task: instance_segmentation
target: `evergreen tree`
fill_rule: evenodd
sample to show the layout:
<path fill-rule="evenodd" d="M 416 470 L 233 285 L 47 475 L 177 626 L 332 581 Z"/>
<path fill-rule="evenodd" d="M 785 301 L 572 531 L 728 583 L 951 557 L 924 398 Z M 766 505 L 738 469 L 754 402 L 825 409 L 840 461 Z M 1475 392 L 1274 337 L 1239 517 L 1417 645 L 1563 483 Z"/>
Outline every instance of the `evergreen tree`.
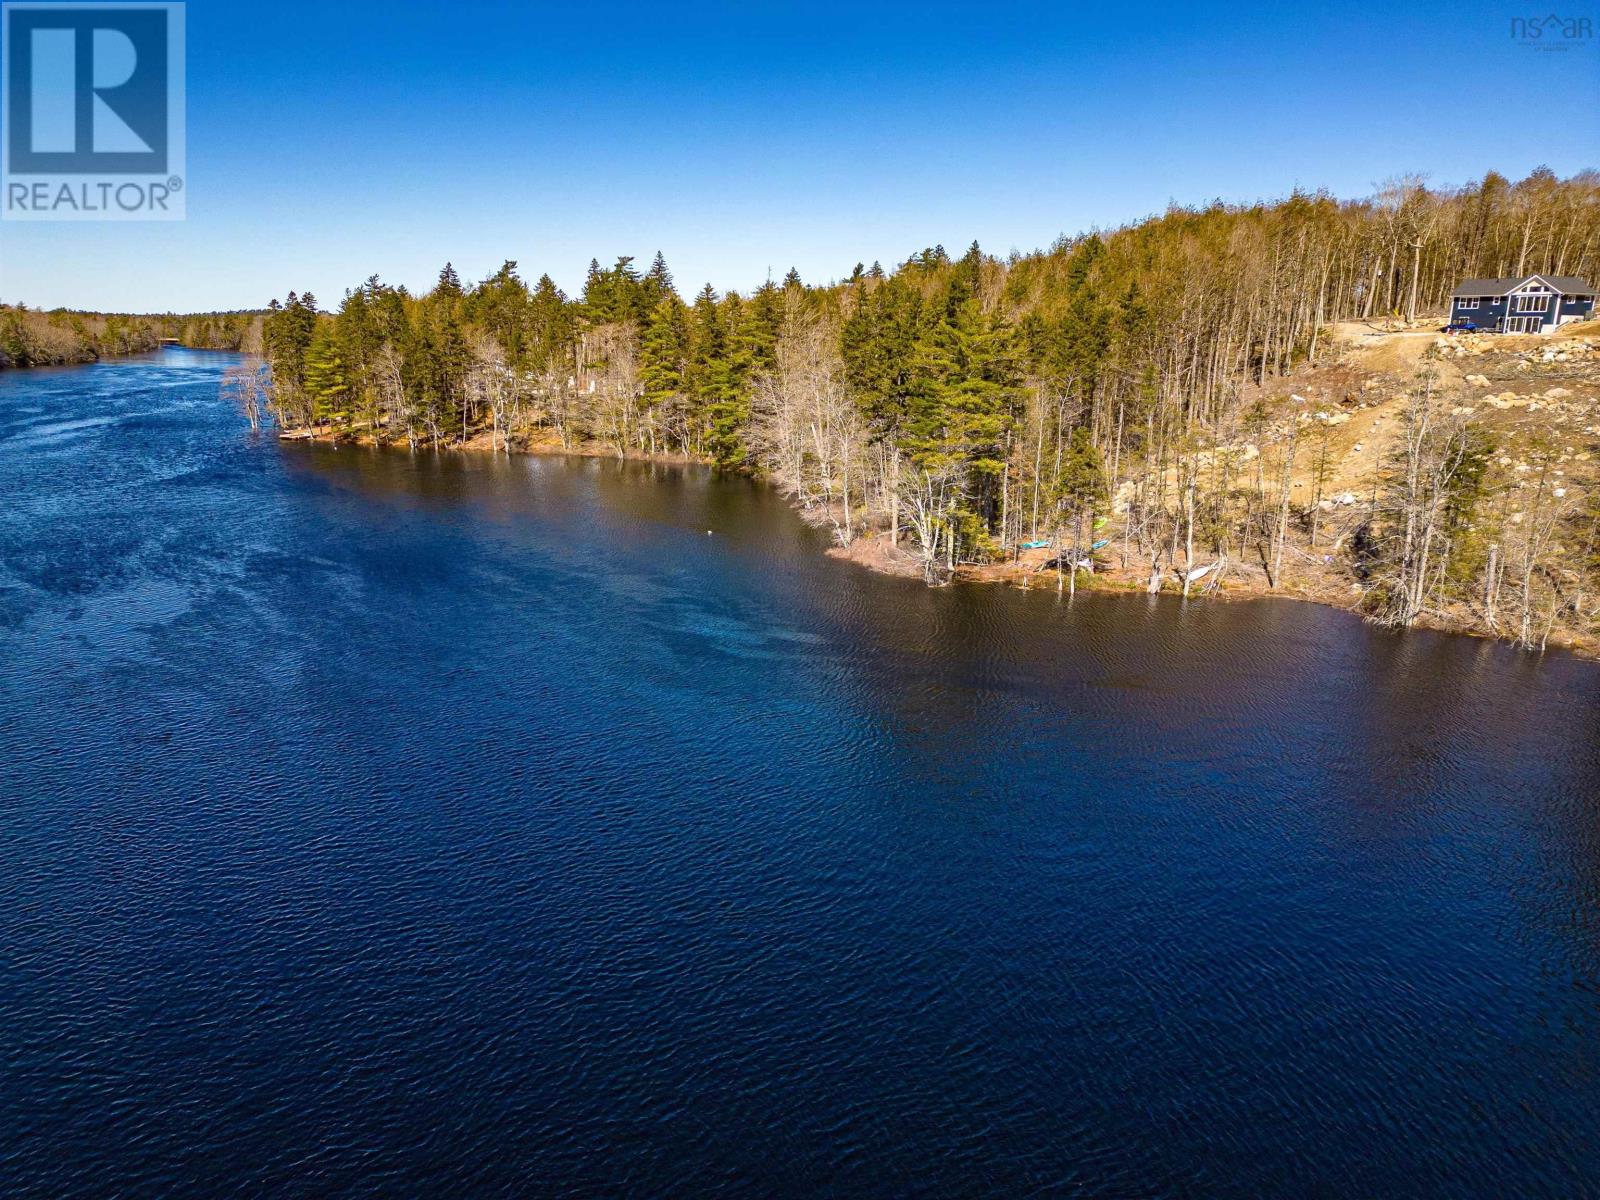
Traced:
<path fill-rule="evenodd" d="M 917 346 L 907 426 L 907 446 L 914 462 L 925 467 L 959 470 L 967 482 L 965 493 L 952 507 L 951 516 L 959 543 L 978 553 L 987 553 L 997 507 L 1000 477 L 1005 468 L 1005 436 L 1021 394 L 1014 331 L 998 314 L 986 318 L 975 300 L 965 300 L 930 330 Z"/>
<path fill-rule="evenodd" d="M 271 367 L 274 389 L 274 400 L 282 418 L 289 424 L 303 423 L 312 419 L 306 397 L 306 370 L 307 356 L 317 324 L 315 300 L 309 293 L 303 298 L 291 291 L 281 306 L 274 302 L 264 323 L 263 336 L 264 351 Z"/>
<path fill-rule="evenodd" d="M 570 365 L 575 327 L 574 307 L 546 273 L 541 276 L 529 301 L 528 332 L 528 361 L 533 369 L 543 370 Z"/>
<path fill-rule="evenodd" d="M 323 426 L 344 426 L 349 420 L 351 391 L 344 358 L 335 324 L 331 319 L 318 322 L 305 357 L 304 384 L 313 422 Z"/>
<path fill-rule="evenodd" d="M 503 351 L 508 365 L 515 369 L 525 369 L 529 354 L 530 296 L 526 285 L 519 275 L 516 261 L 507 260 L 496 274 L 483 281 L 469 297 L 464 312 L 469 322 L 484 330 Z"/>
<path fill-rule="evenodd" d="M 893 445 L 906 418 L 912 386 L 911 365 L 915 328 L 920 310 L 920 297 L 911 289 L 892 283 L 864 293 L 841 330 L 841 347 L 851 394 L 875 436 Z"/>
<path fill-rule="evenodd" d="M 359 407 L 367 413 L 369 426 L 376 429 L 381 419 L 375 386 L 372 378 L 373 366 L 381 350 L 382 336 L 374 318 L 372 300 L 381 286 L 373 276 L 361 287 L 347 293 L 340 311 L 333 324 L 335 338 L 348 392 L 348 407 Z"/>
<path fill-rule="evenodd" d="M 688 362 L 691 342 L 688 310 L 673 292 L 668 291 L 658 302 L 647 321 L 640 348 L 641 362 L 640 375 L 647 427 L 654 432 L 658 427 L 677 432 L 684 437 L 689 436 L 687 401 Z"/>
<path fill-rule="evenodd" d="M 660 300 L 669 295 L 676 295 L 672 276 L 663 253 L 657 250 L 650 269 L 645 278 L 645 293 L 652 309 Z"/>
<path fill-rule="evenodd" d="M 708 282 L 697 296 L 692 313 L 688 381 L 692 403 L 706 434 L 706 443 L 713 459 L 718 465 L 731 466 L 743 460 L 744 451 L 737 420 L 742 406 L 736 392 L 738 371 L 735 362 L 733 338 L 729 328 L 729 316 L 719 304 L 715 291 Z"/>
<path fill-rule="evenodd" d="M 749 450 L 746 438 L 750 417 L 750 381 L 758 360 L 766 360 L 770 355 L 775 336 L 755 307 L 744 302 L 737 293 L 730 293 L 725 299 L 720 320 L 724 347 L 720 366 L 711 373 L 716 382 L 707 405 L 708 444 L 713 460 L 721 467 L 736 468 L 746 464 Z"/>
<path fill-rule="evenodd" d="M 776 369 L 776 348 L 784 316 L 785 291 L 802 298 L 804 288 L 791 291 L 787 285 L 783 291 L 768 281 L 756 290 L 749 303 L 743 307 L 739 349 L 744 360 L 740 369 L 748 375 L 766 374 Z"/>

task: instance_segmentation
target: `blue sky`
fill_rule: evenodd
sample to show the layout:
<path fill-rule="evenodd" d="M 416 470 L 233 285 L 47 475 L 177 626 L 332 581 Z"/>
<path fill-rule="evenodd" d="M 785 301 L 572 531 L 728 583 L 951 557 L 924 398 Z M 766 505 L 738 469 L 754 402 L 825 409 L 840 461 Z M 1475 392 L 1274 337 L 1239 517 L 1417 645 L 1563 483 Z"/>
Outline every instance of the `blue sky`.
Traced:
<path fill-rule="evenodd" d="M 1510 38 L 1511 4 L 1342 4 L 1328 9 L 1259 3 L 1119 6 L 1055 4 L 590 4 L 191 0 L 188 9 L 188 214 L 183 224 L 0 224 L 0 301 L 138 311 L 255 307 L 292 289 L 312 289 L 326 305 L 369 274 L 424 290 L 447 259 L 474 280 L 509 258 L 576 291 L 590 259 L 665 252 L 682 290 L 747 288 L 794 265 L 812 282 L 842 276 L 856 261 L 894 263 L 927 244 L 963 247 L 975 238 L 995 253 L 1046 246 L 1059 234 L 1124 223 L 1178 204 L 1275 198 L 1300 185 L 1360 197 L 1389 175 L 1420 171 L 1434 184 L 1460 184 L 1494 168 L 1515 178 L 1544 163 L 1564 176 L 1600 161 L 1600 48 L 1592 41 L 1568 53 L 1537 52 Z"/>

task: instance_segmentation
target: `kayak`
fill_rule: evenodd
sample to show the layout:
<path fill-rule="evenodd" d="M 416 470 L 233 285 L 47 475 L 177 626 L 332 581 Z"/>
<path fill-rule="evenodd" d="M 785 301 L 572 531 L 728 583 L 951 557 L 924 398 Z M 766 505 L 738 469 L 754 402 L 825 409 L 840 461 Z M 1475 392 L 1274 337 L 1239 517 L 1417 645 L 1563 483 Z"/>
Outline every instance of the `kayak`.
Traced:
<path fill-rule="evenodd" d="M 1047 548 L 1051 544 L 1046 540 L 1037 540 L 1028 542 L 1021 544 L 1020 548 L 1024 550 L 1029 550 Z"/>

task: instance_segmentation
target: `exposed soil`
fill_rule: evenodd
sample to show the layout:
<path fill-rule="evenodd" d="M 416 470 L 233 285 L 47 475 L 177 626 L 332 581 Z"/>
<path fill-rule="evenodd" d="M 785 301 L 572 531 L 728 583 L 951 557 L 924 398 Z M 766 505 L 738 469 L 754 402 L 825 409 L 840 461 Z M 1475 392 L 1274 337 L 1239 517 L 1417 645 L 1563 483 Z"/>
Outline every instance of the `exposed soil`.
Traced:
<path fill-rule="evenodd" d="M 847 546 L 833 546 L 827 552 L 829 556 L 889 575 L 919 579 L 923 578 L 922 558 L 906 548 L 904 540 L 896 547 L 887 533 L 858 536 Z"/>

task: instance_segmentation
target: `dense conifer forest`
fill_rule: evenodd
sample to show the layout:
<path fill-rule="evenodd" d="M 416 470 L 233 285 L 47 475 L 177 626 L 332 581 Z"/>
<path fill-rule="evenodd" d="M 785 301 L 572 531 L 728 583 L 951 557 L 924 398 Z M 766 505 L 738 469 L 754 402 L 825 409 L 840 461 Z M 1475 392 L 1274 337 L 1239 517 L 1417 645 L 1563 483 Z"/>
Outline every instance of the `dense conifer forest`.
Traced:
<path fill-rule="evenodd" d="M 1359 517 L 1335 534 L 1316 461 L 1327 423 L 1284 383 L 1339 356 L 1329 331 L 1337 321 L 1402 321 L 1440 312 L 1461 278 L 1531 273 L 1600 276 L 1600 175 L 1560 179 L 1543 169 L 1516 183 L 1495 175 L 1453 191 L 1401 179 L 1358 202 L 1299 192 L 1277 203 L 1179 208 L 1123 228 L 1062 239 L 1045 251 L 999 258 L 980 249 L 923 248 L 892 267 L 858 263 L 836 282 L 809 283 L 794 272 L 743 293 L 681 290 L 664 257 L 592 262 L 581 295 L 569 298 L 545 275 L 529 280 L 516 261 L 472 284 L 447 265 L 425 296 L 369 278 L 327 311 L 308 293 L 273 302 L 263 327 L 264 373 L 232 383 L 249 408 L 272 407 L 282 425 L 415 446 L 602 448 L 617 455 L 681 456 L 767 475 L 848 544 L 867 534 L 907 549 L 930 581 L 1016 556 L 1019 543 L 1049 541 L 1072 586 L 1107 560 L 1187 592 L 1209 560 L 1249 565 L 1269 588 L 1334 567 L 1374 618 L 1403 625 L 1438 615 L 1540 645 L 1552 630 L 1593 628 L 1596 508 L 1591 488 L 1544 488 L 1542 505 L 1491 521 L 1486 501 L 1500 486 L 1495 443 L 1426 368 L 1405 382 L 1404 435 L 1366 485 Z"/>

